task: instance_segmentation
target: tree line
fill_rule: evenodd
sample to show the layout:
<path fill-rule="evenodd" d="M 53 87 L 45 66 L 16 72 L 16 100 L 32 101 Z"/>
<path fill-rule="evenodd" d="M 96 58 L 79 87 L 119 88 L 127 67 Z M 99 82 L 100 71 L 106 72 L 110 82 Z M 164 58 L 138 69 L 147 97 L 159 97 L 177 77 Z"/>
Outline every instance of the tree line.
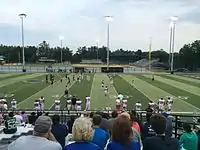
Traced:
<path fill-rule="evenodd" d="M 51 47 L 46 41 L 42 41 L 38 46 L 25 46 L 25 59 L 26 63 L 36 63 L 42 57 L 46 57 L 49 59 L 53 59 L 57 61 L 55 62 L 60 62 L 61 54 L 62 49 L 63 61 L 69 61 L 72 63 L 79 63 L 83 59 L 99 59 L 106 63 L 107 52 L 107 48 L 105 46 L 101 47 L 92 46 L 90 47 L 79 47 L 75 53 L 67 47 Z M 186 44 L 182 47 L 178 53 L 174 53 L 174 68 L 185 68 L 194 71 L 200 68 L 200 40 L 197 40 L 192 43 Z M 149 59 L 149 52 L 145 52 L 139 49 L 135 51 L 131 50 L 118 49 L 114 51 L 110 51 L 110 61 L 113 63 L 122 64 L 126 64 L 135 62 L 142 59 Z M 5 56 L 7 62 L 11 63 L 15 63 L 22 62 L 22 48 L 19 46 L 12 46 L 0 45 L 0 55 Z M 160 50 L 152 51 L 151 55 L 151 59 L 158 59 L 162 63 L 169 64 L 169 53 L 161 49 Z"/>

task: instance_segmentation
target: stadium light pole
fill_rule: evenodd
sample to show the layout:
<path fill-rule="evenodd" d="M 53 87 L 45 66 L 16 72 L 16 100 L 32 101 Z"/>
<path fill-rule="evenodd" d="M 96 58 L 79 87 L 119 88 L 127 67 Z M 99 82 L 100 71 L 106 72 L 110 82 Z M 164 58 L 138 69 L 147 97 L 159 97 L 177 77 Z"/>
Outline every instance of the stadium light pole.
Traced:
<path fill-rule="evenodd" d="M 109 44 L 110 40 L 110 22 L 114 21 L 113 20 L 113 17 L 111 16 L 105 16 L 105 18 L 107 22 L 107 72 L 109 72 L 109 45 L 110 43 Z"/>
<path fill-rule="evenodd" d="M 59 36 L 60 44 L 61 51 L 60 52 L 60 63 L 64 62 L 63 61 L 63 56 L 62 52 L 63 44 L 64 37 L 63 36 Z"/>
<path fill-rule="evenodd" d="M 171 64 L 170 68 L 171 74 L 173 74 L 174 64 L 174 53 L 175 39 L 175 30 L 176 22 L 178 19 L 178 17 L 176 16 L 174 16 L 169 19 L 171 20 L 170 27 L 170 47 L 171 51 L 170 49 L 171 53 Z"/>
<path fill-rule="evenodd" d="M 98 57 L 99 53 L 98 55 L 99 51 L 98 53 L 99 44 L 99 40 L 96 40 L 97 53 L 97 63 L 99 58 Z"/>
<path fill-rule="evenodd" d="M 19 16 L 21 20 L 21 28 L 22 32 L 21 30 L 22 34 L 21 37 L 22 35 L 22 50 L 23 64 L 23 72 L 25 68 L 25 58 L 24 45 L 24 18 L 28 17 L 27 16 L 27 14 L 23 13 L 21 14 L 19 14 Z"/>
<path fill-rule="evenodd" d="M 149 72 L 151 72 L 151 58 L 152 44 L 152 37 L 150 37 L 149 50 Z"/>

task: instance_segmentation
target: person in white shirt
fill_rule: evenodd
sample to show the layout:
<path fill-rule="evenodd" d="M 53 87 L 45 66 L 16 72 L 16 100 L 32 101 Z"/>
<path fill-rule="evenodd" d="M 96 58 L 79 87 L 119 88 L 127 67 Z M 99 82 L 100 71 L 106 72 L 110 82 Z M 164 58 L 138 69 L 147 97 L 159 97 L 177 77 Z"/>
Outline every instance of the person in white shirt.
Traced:
<path fill-rule="evenodd" d="M 76 106 L 77 104 L 76 109 L 77 111 L 81 111 L 81 108 L 82 102 L 79 98 L 76 102 Z"/>
<path fill-rule="evenodd" d="M 35 110 L 38 111 L 40 110 L 40 104 L 39 100 L 35 100 L 34 105 Z"/>
<path fill-rule="evenodd" d="M 16 125 L 18 126 L 22 125 L 23 119 L 23 118 L 20 114 L 19 112 L 16 112 L 14 117 L 16 118 Z"/>
<path fill-rule="evenodd" d="M 106 85 L 104 87 L 104 91 L 106 97 L 108 94 L 108 86 Z"/>
<path fill-rule="evenodd" d="M 165 102 L 166 101 L 162 98 L 158 100 L 158 106 L 159 112 L 163 112 L 164 110 Z"/>
<path fill-rule="evenodd" d="M 116 97 L 121 101 L 121 103 L 124 97 L 122 94 L 120 94 Z"/>
<path fill-rule="evenodd" d="M 135 105 L 135 110 L 137 111 L 141 111 L 142 107 L 142 104 L 139 102 L 138 101 Z"/>
<path fill-rule="evenodd" d="M 4 103 L 4 110 L 7 111 L 8 110 L 8 106 L 7 103 L 8 102 Z"/>
<path fill-rule="evenodd" d="M 116 99 L 116 110 L 119 111 L 120 111 L 121 107 L 121 101 L 118 99 Z"/>
<path fill-rule="evenodd" d="M 90 103 L 91 99 L 91 98 L 87 96 L 86 97 L 86 105 L 85 110 L 90 110 L 90 105 L 91 101 Z"/>
<path fill-rule="evenodd" d="M 43 96 L 42 95 L 39 99 L 40 105 L 40 110 L 44 110 L 44 103 L 45 101 Z"/>
<path fill-rule="evenodd" d="M 127 110 L 127 100 L 122 100 L 122 104 L 123 110 Z"/>
<path fill-rule="evenodd" d="M 56 99 L 54 103 L 55 103 L 55 110 L 58 111 L 60 110 L 60 100 L 58 99 Z"/>
<path fill-rule="evenodd" d="M 168 97 L 167 101 L 166 105 L 167 103 L 167 108 L 169 112 L 170 110 L 171 112 L 172 108 L 173 101 L 171 97 Z"/>
<path fill-rule="evenodd" d="M 71 110 L 72 103 L 71 98 L 68 98 L 67 101 L 67 110 Z"/>
<path fill-rule="evenodd" d="M 17 101 L 13 98 L 11 102 L 11 106 L 13 110 L 16 110 L 17 108 Z"/>

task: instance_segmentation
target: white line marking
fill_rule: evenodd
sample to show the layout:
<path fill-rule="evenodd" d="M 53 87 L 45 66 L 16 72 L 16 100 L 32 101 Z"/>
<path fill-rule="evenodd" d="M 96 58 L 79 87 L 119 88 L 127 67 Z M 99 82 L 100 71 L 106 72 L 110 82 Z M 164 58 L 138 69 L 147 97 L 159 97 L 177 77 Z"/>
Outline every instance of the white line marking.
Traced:
<path fill-rule="evenodd" d="M 30 98 L 35 97 L 33 96 L 37 95 L 37 93 L 47 89 L 48 87 L 49 89 L 52 85 L 50 83 L 50 85 L 35 93 L 24 100 L 18 103 L 18 105 L 22 104 L 23 103 Z M 59 83 L 61 81 L 57 81 L 53 84 L 56 85 L 60 85 L 56 83 Z"/>

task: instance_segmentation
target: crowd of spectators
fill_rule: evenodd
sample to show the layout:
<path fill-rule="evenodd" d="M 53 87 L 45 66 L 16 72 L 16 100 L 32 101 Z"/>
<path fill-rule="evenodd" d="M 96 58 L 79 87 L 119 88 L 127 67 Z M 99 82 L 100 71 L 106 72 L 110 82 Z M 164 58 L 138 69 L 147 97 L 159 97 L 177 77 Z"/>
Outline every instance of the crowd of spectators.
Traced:
<path fill-rule="evenodd" d="M 37 114 L 33 113 L 29 116 L 26 115 L 25 112 L 17 113 L 15 115 L 11 112 L 8 117 L 14 118 L 20 122 L 17 123 L 28 122 L 34 125 L 33 135 L 26 136 L 22 136 L 13 142 L 9 145 L 8 150 L 24 150 L 28 148 L 30 150 L 42 150 L 46 149 L 51 150 L 102 150 L 149 150 L 199 150 L 200 131 L 193 130 L 189 124 L 185 123 L 183 126 L 184 131 L 179 138 L 173 138 L 172 131 L 172 119 L 170 115 L 166 113 L 158 114 L 146 115 L 146 122 L 140 122 L 137 115 L 134 111 L 130 112 L 124 112 L 119 114 L 115 111 L 113 111 L 110 118 L 109 113 L 98 112 L 87 114 L 82 115 L 77 118 L 73 116 L 64 124 L 60 124 L 60 115 L 55 115 L 50 117 L 46 114 L 39 113 Z"/>

